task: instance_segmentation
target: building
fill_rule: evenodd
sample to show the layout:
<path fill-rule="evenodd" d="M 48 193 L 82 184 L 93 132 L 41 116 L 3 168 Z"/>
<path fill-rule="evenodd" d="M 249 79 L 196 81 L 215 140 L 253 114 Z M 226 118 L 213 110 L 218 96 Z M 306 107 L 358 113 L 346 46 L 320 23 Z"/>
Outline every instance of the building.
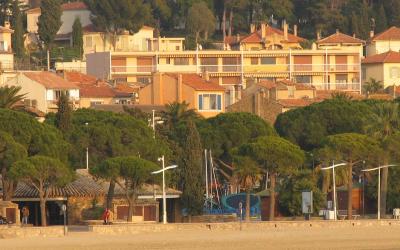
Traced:
<path fill-rule="evenodd" d="M 98 105 L 126 104 L 130 104 L 132 101 L 132 93 L 121 91 L 105 82 L 97 79 L 95 77 L 84 74 L 78 72 L 70 71 L 64 71 L 63 75 L 66 80 L 77 85 L 80 91 L 80 108 L 89 108 Z"/>
<path fill-rule="evenodd" d="M 54 73 L 48 72 L 37 71 L 35 72 L 20 72 L 12 79 L 5 84 L 9 85 L 22 87 L 20 93 L 25 95 L 24 103 L 26 107 L 32 107 L 44 113 L 55 112 L 58 110 L 57 104 L 58 100 L 63 93 L 68 95 L 73 108 L 79 108 L 80 93 L 77 85 L 62 78 Z"/>
<path fill-rule="evenodd" d="M 375 54 L 371 56 L 368 56 L 362 60 L 362 79 L 363 83 L 370 81 L 371 78 L 381 82 L 385 88 L 395 85 L 400 85 L 400 52 L 390 51 L 379 54 Z"/>
<path fill-rule="evenodd" d="M 139 95 L 139 104 L 144 105 L 163 106 L 170 103 L 177 102 L 185 102 L 189 104 L 189 108 L 194 109 L 201 115 L 205 117 L 210 117 L 215 116 L 225 111 L 225 107 L 224 103 L 225 99 L 225 93 L 226 89 L 195 74 L 188 74 L 156 73 L 153 76 L 153 80 L 151 84 L 149 84 L 140 90 Z"/>
<path fill-rule="evenodd" d="M 354 36 L 350 36 L 342 33 L 338 30 L 333 34 L 327 37 L 320 39 L 316 41 L 317 48 L 323 50 L 344 50 L 354 52 L 358 52 L 360 56 L 360 59 L 363 55 L 363 51 L 365 43 L 365 41 L 357 38 Z M 342 64 L 347 64 L 347 57 L 339 57 L 337 61 L 336 62 L 337 64 L 341 63 Z"/>
<path fill-rule="evenodd" d="M 11 48 L 12 42 L 11 38 L 14 31 L 10 28 L 10 24 L 7 20 L 4 24 L 4 26 L 0 26 L 0 69 L 4 74 L 4 71 L 8 72 L 13 71 L 14 67 L 14 57 L 12 47 Z"/>
<path fill-rule="evenodd" d="M 283 30 L 278 29 L 271 26 L 265 23 L 261 23 L 259 31 L 256 29 L 256 25 L 252 24 L 250 28 L 251 32 L 249 35 L 243 36 L 238 35 L 234 36 L 227 36 L 224 42 L 225 49 L 231 50 L 229 49 L 238 50 L 275 50 L 302 49 L 300 43 L 305 41 L 305 39 L 297 36 L 297 25 L 294 26 L 294 34 L 290 34 L 288 31 L 288 25 L 285 21 L 283 25 Z"/>
<path fill-rule="evenodd" d="M 273 125 L 278 115 L 291 109 L 307 106 L 320 101 L 317 97 L 315 88 L 307 85 L 294 83 L 288 80 L 282 80 L 277 82 L 263 81 L 251 84 L 248 88 L 243 91 L 241 100 L 227 107 L 227 112 L 247 112 L 256 114 Z"/>
<path fill-rule="evenodd" d="M 376 35 L 375 36 L 372 30 L 371 33 L 371 37 L 368 41 L 366 47 L 366 56 L 372 56 L 377 54 L 381 54 L 390 51 L 394 51 L 399 52 L 400 50 L 400 28 L 393 26 L 391 27 L 385 31 Z"/>

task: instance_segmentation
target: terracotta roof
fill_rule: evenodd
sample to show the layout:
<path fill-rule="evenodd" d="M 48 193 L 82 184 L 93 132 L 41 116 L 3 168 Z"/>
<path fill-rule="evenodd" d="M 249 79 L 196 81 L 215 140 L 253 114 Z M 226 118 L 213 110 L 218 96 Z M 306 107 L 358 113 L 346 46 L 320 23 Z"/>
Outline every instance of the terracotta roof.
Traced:
<path fill-rule="evenodd" d="M 38 8 L 33 8 L 26 11 L 27 14 L 36 13 L 41 13 L 40 7 L 36 7 Z"/>
<path fill-rule="evenodd" d="M 127 83 L 120 83 L 115 86 L 115 90 L 122 93 L 127 93 L 131 94 L 137 92 L 139 88 L 139 86 L 133 86 Z"/>
<path fill-rule="evenodd" d="M 98 82 L 96 77 L 94 76 L 89 75 L 85 74 L 75 71 L 64 71 L 64 75 L 68 81 L 80 84 L 95 84 Z"/>
<path fill-rule="evenodd" d="M 83 2 L 68 2 L 70 3 L 65 3 L 61 5 L 61 7 L 63 11 L 74 10 L 81 10 L 88 9 L 87 5 Z"/>
<path fill-rule="evenodd" d="M 276 101 L 284 107 L 289 108 L 304 107 L 320 101 L 321 100 L 313 99 L 281 99 Z"/>
<path fill-rule="evenodd" d="M 388 29 L 376 35 L 370 39 L 371 41 L 380 40 L 400 40 L 400 28 L 396 27 L 397 26 L 393 26 Z"/>
<path fill-rule="evenodd" d="M 176 78 L 174 79 L 178 79 L 179 75 L 182 75 L 182 83 L 198 91 L 223 91 L 227 90 L 223 87 L 217 84 L 207 81 L 200 76 L 196 74 L 179 74 L 167 73 L 166 75 Z"/>
<path fill-rule="evenodd" d="M 3 27 L 5 26 L 0 26 L 0 32 L 3 33 L 14 33 L 14 30 L 13 30 L 9 28 Z"/>
<path fill-rule="evenodd" d="M 95 25 L 91 24 L 87 25 L 82 28 L 84 33 L 95 33 L 100 32 L 102 31 L 98 29 Z"/>
<path fill-rule="evenodd" d="M 48 89 L 78 89 L 78 86 L 75 84 L 66 80 L 63 78 L 53 73 L 45 71 L 40 71 L 42 72 L 25 72 L 21 74 L 25 75 L 28 78 L 42 85 Z"/>
<path fill-rule="evenodd" d="M 400 63 L 400 53 L 398 52 L 393 51 L 389 51 L 381 54 L 378 54 L 366 57 L 362 61 L 363 64 L 384 63 Z"/>
<path fill-rule="evenodd" d="M 261 80 L 256 84 L 262 87 L 265 87 L 267 89 L 271 89 L 277 86 L 277 84 L 271 81 L 267 80 Z"/>
<path fill-rule="evenodd" d="M 105 97 L 112 98 L 118 96 L 118 95 L 109 85 L 102 83 L 100 83 L 96 85 L 80 84 L 79 86 L 80 92 L 80 97 L 84 97 L 82 98 L 89 97 Z"/>
<path fill-rule="evenodd" d="M 349 43 L 361 44 L 365 44 L 365 41 L 345 34 L 340 32 L 337 32 L 329 36 L 319 40 L 315 43 L 319 44 L 323 44 L 340 43 L 344 43 L 351 44 Z"/>

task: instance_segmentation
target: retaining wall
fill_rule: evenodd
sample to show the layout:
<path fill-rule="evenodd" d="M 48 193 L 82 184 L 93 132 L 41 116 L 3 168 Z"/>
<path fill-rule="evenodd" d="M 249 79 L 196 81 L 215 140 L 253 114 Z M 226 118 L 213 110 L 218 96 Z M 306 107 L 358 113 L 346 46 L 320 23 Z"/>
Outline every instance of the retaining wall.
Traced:
<path fill-rule="evenodd" d="M 25 227 L 10 225 L 12 226 L 5 225 L 1 225 L 0 228 L 0 239 L 11 238 L 18 238 L 41 237 L 60 237 L 64 235 L 64 230 L 63 226 L 59 226 L 39 227 Z"/>

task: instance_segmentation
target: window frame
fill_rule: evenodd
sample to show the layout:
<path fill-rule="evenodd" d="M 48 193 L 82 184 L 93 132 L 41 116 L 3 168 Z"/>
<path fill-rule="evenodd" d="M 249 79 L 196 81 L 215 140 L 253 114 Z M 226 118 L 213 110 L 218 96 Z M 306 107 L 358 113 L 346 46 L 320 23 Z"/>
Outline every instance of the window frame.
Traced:
<path fill-rule="evenodd" d="M 201 112 L 221 112 L 222 110 L 222 94 L 212 93 L 201 93 L 203 94 L 198 94 L 198 111 Z M 212 105 L 213 100 L 210 98 L 215 97 L 215 108 L 210 107 L 214 105 Z M 207 97 L 209 98 L 208 103 L 208 107 L 205 107 L 206 103 L 205 101 L 205 97 Z"/>

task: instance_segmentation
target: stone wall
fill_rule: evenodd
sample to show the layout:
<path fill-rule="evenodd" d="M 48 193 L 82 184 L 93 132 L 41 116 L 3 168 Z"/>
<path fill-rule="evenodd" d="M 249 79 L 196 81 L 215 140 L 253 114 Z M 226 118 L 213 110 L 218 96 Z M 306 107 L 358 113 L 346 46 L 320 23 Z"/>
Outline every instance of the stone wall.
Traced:
<path fill-rule="evenodd" d="M 105 197 L 101 196 L 102 197 L 69 197 L 68 200 L 68 223 L 69 225 L 73 225 L 82 223 L 83 219 L 84 220 L 88 218 L 83 218 L 83 213 L 85 209 L 89 209 L 92 208 L 94 203 L 96 203 L 96 206 L 103 206 Z M 97 218 L 100 219 L 102 218 Z"/>
<path fill-rule="evenodd" d="M 13 238 L 19 238 L 40 237 L 59 237 L 64 236 L 64 227 L 60 226 L 38 227 L 24 227 L 16 226 L 0 225 L 0 239 Z"/>

